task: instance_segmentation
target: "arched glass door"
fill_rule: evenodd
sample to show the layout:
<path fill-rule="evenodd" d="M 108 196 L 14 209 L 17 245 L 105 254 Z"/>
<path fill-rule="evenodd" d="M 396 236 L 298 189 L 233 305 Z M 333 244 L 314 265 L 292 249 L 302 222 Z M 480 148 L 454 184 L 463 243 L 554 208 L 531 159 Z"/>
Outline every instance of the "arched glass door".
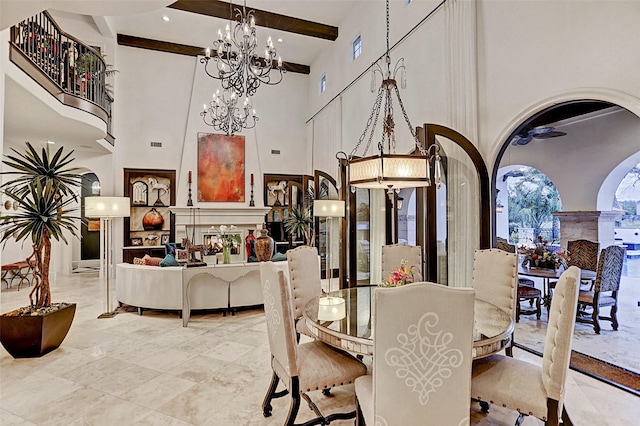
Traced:
<path fill-rule="evenodd" d="M 488 173 L 481 155 L 472 143 L 461 134 L 449 128 L 431 123 L 418 129 L 418 136 L 426 147 L 436 143 L 440 146 L 440 154 L 443 160 L 443 185 L 438 189 L 434 186 L 405 190 L 399 194 L 403 199 L 403 207 L 399 209 L 400 219 L 384 201 L 386 197 L 383 190 L 366 190 L 346 191 L 348 218 L 344 239 L 348 244 L 346 263 L 349 286 L 376 282 L 376 270 L 378 266 L 379 246 L 390 243 L 388 236 L 391 220 L 400 220 L 404 214 L 408 223 L 399 225 L 399 242 L 422 246 L 423 252 L 425 280 L 458 287 L 471 287 L 474 249 L 490 247 L 490 197 Z"/>

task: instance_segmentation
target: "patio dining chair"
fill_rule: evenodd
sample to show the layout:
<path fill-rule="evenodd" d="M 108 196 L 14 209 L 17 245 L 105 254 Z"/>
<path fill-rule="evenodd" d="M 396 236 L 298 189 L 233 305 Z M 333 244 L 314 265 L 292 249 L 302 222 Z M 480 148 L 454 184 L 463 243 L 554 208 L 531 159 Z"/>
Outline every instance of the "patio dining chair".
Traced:
<path fill-rule="evenodd" d="M 578 302 L 578 314 L 577 321 L 583 323 L 589 323 L 593 324 L 595 333 L 599 335 L 601 328 L 599 322 L 600 319 L 611 321 L 613 330 L 618 330 L 617 311 L 618 294 L 625 254 L 625 248 L 622 246 L 612 245 L 602 250 L 600 256 L 593 290 L 585 291 L 580 291 Z M 610 313 L 609 317 L 600 316 L 600 308 L 610 307 Z M 591 308 L 591 314 L 585 310 Z"/>
<path fill-rule="evenodd" d="M 586 270 L 596 272 L 598 265 L 598 257 L 600 249 L 600 243 L 583 239 L 567 241 L 567 250 L 569 257 L 567 264 L 569 266 L 576 266 L 582 270 Z M 590 291 L 593 289 L 594 280 L 583 280 L 580 282 L 591 285 Z M 551 281 L 548 288 L 553 289 L 556 285 L 556 281 Z"/>

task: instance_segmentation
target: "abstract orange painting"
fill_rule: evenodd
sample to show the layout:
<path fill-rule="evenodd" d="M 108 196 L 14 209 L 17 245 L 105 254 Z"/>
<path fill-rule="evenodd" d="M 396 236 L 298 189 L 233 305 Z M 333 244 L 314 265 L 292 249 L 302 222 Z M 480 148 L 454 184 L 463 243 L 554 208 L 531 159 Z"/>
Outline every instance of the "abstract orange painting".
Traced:
<path fill-rule="evenodd" d="M 245 143 L 244 136 L 236 135 L 231 136 L 215 134 L 198 133 L 198 201 L 209 202 L 245 202 L 245 184 L 244 180 L 245 168 Z"/>

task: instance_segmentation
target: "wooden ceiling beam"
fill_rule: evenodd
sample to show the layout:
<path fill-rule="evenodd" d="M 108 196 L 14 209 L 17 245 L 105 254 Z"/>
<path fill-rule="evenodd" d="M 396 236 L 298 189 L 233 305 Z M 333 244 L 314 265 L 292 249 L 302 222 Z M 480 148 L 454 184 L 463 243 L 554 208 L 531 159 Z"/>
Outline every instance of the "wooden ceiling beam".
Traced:
<path fill-rule="evenodd" d="M 122 34 L 117 34 L 117 41 L 118 45 L 145 49 L 169 53 L 191 56 L 196 56 L 200 55 L 204 56 L 205 52 L 205 48 L 145 38 Z M 289 72 L 304 74 L 310 74 L 310 67 L 307 65 L 293 63 L 283 61 L 283 68 Z M 274 60 L 274 67 L 277 65 Z"/>
<path fill-rule="evenodd" d="M 256 25 L 263 27 L 319 38 L 332 41 L 336 40 L 338 36 L 338 27 L 328 25 L 287 16 L 252 8 L 246 8 L 254 11 Z M 179 0 L 168 6 L 169 8 L 225 19 L 230 19 L 230 3 L 222 1 L 183 0 Z M 237 3 L 234 8 L 238 6 Z"/>

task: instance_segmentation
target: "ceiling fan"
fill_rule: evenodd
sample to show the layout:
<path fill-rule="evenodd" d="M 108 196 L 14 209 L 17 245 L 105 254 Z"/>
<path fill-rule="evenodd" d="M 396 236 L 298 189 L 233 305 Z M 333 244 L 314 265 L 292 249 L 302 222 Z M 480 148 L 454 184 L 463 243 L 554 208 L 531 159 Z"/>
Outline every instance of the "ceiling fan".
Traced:
<path fill-rule="evenodd" d="M 557 137 L 565 136 L 567 133 L 560 131 L 556 131 L 554 127 L 537 127 L 529 130 L 525 133 L 517 134 L 512 143 L 515 146 L 520 145 L 524 145 L 528 144 L 531 140 L 536 139 L 547 139 Z"/>

